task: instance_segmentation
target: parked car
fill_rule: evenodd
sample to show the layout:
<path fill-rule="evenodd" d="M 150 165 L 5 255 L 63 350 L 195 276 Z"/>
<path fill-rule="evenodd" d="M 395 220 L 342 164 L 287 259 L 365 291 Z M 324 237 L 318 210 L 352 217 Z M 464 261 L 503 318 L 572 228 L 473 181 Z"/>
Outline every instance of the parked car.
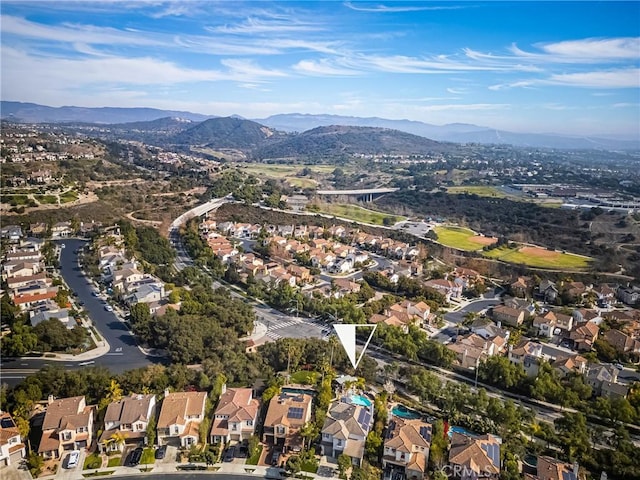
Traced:
<path fill-rule="evenodd" d="M 66 468 L 69 469 L 74 468 L 78 465 L 80 455 L 80 451 L 74 450 L 68 455 L 67 460 L 67 464 Z"/>
<path fill-rule="evenodd" d="M 129 454 L 129 457 L 127 463 L 130 466 L 137 466 L 140 462 L 142 456 L 143 450 L 141 447 L 139 447 L 135 449 Z"/>
<path fill-rule="evenodd" d="M 624 368 L 624 366 L 620 363 L 614 363 L 615 368 L 617 368 L 619 370 L 623 370 Z"/>
<path fill-rule="evenodd" d="M 226 462 L 232 462 L 234 458 L 235 454 L 235 450 L 234 447 L 230 447 L 224 452 L 223 457 L 223 461 Z"/>
<path fill-rule="evenodd" d="M 107 312 L 113 312 L 113 307 L 109 305 L 105 305 L 104 308 Z"/>
<path fill-rule="evenodd" d="M 281 454 L 280 450 L 274 449 L 272 453 L 271 460 L 271 465 L 275 467 L 278 466 L 280 460 Z"/>
<path fill-rule="evenodd" d="M 158 448 L 155 453 L 155 458 L 158 459 L 164 459 L 166 454 L 167 448 L 166 444 Z"/>

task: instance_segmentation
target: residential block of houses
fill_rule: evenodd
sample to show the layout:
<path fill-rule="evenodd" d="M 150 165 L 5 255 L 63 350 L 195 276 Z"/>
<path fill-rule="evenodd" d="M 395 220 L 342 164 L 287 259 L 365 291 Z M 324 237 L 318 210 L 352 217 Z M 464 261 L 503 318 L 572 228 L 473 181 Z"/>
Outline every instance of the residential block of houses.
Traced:
<path fill-rule="evenodd" d="M 453 467 L 458 467 L 458 469 L 452 467 L 452 471 L 459 471 L 461 479 L 496 479 L 499 477 L 501 468 L 500 451 L 500 444 L 496 438 L 489 434 L 474 437 L 456 432 L 454 432 L 450 441 L 449 464 Z"/>

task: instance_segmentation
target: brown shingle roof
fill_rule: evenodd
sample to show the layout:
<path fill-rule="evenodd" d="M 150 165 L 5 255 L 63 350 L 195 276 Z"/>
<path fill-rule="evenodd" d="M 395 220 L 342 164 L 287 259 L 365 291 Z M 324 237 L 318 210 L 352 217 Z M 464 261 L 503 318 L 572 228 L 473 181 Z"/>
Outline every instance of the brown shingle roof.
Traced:
<path fill-rule="evenodd" d="M 158 428 L 166 428 L 173 424 L 186 424 L 188 416 L 202 415 L 204 412 L 206 396 L 206 392 L 174 392 L 167 395 L 163 401 L 160 414 L 157 425 Z"/>

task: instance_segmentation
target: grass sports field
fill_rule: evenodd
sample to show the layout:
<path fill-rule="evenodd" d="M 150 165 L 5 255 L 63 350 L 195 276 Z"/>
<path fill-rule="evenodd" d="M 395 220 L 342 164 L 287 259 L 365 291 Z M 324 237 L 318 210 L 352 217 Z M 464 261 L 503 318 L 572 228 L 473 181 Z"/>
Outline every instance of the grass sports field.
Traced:
<path fill-rule="evenodd" d="M 434 230 L 438 237 L 438 242 L 446 246 L 462 250 L 473 251 L 482 249 L 485 245 L 489 245 L 498 241 L 495 238 L 476 235 L 472 230 L 463 227 L 453 226 L 437 226 Z"/>
<path fill-rule="evenodd" d="M 274 164 L 252 163 L 244 164 L 238 164 L 239 169 L 246 172 L 254 175 L 260 177 L 266 176 L 276 178 L 294 177 L 305 168 L 308 168 L 317 173 L 328 174 L 332 173 L 337 168 L 332 165 L 290 165 Z M 342 169 L 346 171 L 348 169 Z"/>
<path fill-rule="evenodd" d="M 406 220 L 406 217 L 369 210 L 359 206 L 350 204 L 322 204 L 317 212 L 321 213 L 331 215 L 356 221 L 376 225 L 384 225 L 384 219 L 389 217 L 392 219 L 391 224 L 401 221 Z"/>
<path fill-rule="evenodd" d="M 464 193 L 475 194 L 479 196 L 492 197 L 505 198 L 508 196 L 497 188 L 492 186 L 456 186 L 447 188 L 447 193 L 456 194 L 460 194 Z"/>
<path fill-rule="evenodd" d="M 482 253 L 487 257 L 501 260 L 509 263 L 522 264 L 533 267 L 541 268 L 576 269 L 586 269 L 592 260 L 588 257 L 567 253 L 548 250 L 544 248 L 532 246 L 523 246 L 512 248 L 504 246 Z"/>

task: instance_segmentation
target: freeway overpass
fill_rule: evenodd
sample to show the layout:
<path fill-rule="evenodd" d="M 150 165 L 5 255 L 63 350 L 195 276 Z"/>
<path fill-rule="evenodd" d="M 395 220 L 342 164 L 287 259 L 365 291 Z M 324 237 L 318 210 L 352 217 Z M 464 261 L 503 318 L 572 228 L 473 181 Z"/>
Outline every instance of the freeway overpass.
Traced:
<path fill-rule="evenodd" d="M 339 196 L 356 196 L 359 201 L 369 202 L 378 197 L 387 193 L 397 192 L 398 188 L 375 188 L 373 189 L 363 189 L 341 190 L 320 190 L 316 191 L 316 195 Z"/>

